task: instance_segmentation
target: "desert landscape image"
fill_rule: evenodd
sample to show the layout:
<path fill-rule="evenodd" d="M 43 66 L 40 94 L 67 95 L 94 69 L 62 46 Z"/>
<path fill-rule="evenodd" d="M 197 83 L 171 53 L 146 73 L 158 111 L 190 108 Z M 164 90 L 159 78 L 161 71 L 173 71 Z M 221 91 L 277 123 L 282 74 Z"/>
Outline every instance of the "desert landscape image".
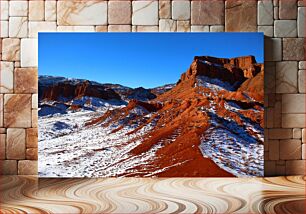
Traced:
<path fill-rule="evenodd" d="M 152 33 L 132 34 L 63 34 L 41 33 L 39 39 L 39 176 L 44 177 L 219 177 L 234 177 L 263 176 L 264 154 L 264 86 L 263 37 L 262 33 L 210 33 L 156 34 Z"/>

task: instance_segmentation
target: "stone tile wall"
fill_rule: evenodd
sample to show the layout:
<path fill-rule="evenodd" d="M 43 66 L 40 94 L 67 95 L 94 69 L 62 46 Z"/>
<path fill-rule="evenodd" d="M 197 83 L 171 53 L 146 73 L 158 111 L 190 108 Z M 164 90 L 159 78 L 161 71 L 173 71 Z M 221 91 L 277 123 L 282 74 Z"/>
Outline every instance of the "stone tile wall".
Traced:
<path fill-rule="evenodd" d="M 204 32 L 243 31 L 262 32 L 266 35 L 265 42 L 265 94 L 266 119 L 265 126 L 265 176 L 305 174 L 306 142 L 305 116 L 306 112 L 305 103 L 305 72 L 306 68 L 305 57 L 305 1 L 289 0 L 165 0 L 107 0 L 45 0 L 1 0 L 0 25 L 0 57 L 1 61 L 0 76 L 0 174 L 37 174 L 37 38 L 38 32 L 108 32 Z"/>

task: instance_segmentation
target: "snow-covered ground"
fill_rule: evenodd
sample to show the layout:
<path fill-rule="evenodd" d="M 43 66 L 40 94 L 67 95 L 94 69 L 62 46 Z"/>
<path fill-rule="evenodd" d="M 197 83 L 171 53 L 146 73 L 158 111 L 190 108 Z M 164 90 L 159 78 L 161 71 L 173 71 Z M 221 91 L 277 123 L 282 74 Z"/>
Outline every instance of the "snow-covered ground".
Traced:
<path fill-rule="evenodd" d="M 85 127 L 85 122 L 91 119 L 102 115 L 110 107 L 102 107 L 95 111 L 83 110 L 76 112 L 69 112 L 66 114 L 56 114 L 51 117 L 45 116 L 39 118 L 39 176 L 44 177 L 104 177 L 114 176 L 131 171 L 130 169 L 138 165 L 143 164 L 154 158 L 155 148 L 140 156 L 131 156 L 128 152 L 141 143 L 141 139 L 136 140 L 131 143 L 127 143 L 137 136 L 141 136 L 152 128 L 154 124 L 148 124 L 134 134 L 128 135 L 125 134 L 131 131 L 136 127 L 127 126 L 115 133 L 110 132 L 120 125 L 116 124 L 104 128 L 101 124 Z"/>

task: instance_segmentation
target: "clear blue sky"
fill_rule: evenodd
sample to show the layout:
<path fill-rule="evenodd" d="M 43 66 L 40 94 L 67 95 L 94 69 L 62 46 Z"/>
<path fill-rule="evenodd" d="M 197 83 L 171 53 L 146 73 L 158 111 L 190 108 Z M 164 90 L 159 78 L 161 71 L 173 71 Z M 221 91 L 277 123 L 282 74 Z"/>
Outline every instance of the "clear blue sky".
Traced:
<path fill-rule="evenodd" d="M 255 55 L 257 62 L 263 62 L 263 42 L 264 38 L 262 33 L 39 33 L 39 75 L 51 75 L 85 79 L 97 81 L 103 83 L 116 83 L 132 87 L 141 87 L 149 88 L 177 82 L 181 74 L 187 70 L 195 56 L 205 55 L 228 58 L 246 55 Z"/>

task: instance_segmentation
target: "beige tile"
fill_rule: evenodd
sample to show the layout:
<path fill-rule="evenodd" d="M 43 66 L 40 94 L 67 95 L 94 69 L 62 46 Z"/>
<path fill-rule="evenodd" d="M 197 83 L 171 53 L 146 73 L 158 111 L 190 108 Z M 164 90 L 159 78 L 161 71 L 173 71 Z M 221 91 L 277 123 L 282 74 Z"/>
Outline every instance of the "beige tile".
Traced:
<path fill-rule="evenodd" d="M 304 160 L 289 160 L 291 161 L 286 161 L 286 175 L 304 175 L 305 173 L 305 163 L 306 161 Z"/>
<path fill-rule="evenodd" d="M 31 94 L 5 94 L 4 97 L 4 126 L 7 127 L 16 127 L 20 128 L 20 127 L 24 128 L 31 127 Z"/>
<path fill-rule="evenodd" d="M 177 21 L 177 32 L 190 32 L 190 22 L 188 21 Z"/>
<path fill-rule="evenodd" d="M 0 20 L 8 20 L 9 16 L 9 2 L 5 0 L 1 1 L 0 2 Z"/>
<path fill-rule="evenodd" d="M 24 38 L 28 36 L 28 21 L 27 17 L 10 17 L 9 20 L 9 37 L 11 37 Z"/>
<path fill-rule="evenodd" d="M 6 152 L 6 144 L 5 146 L 6 142 L 6 134 L 0 134 L 0 159 L 3 160 L 7 158 L 5 158 Z"/>
<path fill-rule="evenodd" d="M 13 77 L 14 63 L 12 62 L 7 62 L 1 61 L 0 64 L 0 71 L 1 69 L 0 78 L 0 93 L 12 93 L 13 91 Z"/>
<path fill-rule="evenodd" d="M 34 21 L 40 21 L 44 20 L 45 16 L 44 12 L 45 10 L 45 3 L 44 1 L 36 0 L 30 0 L 29 3 L 29 20 Z"/>
<path fill-rule="evenodd" d="M 274 36 L 277 37 L 296 37 L 297 35 L 297 24 L 296 20 L 275 20 L 274 23 Z"/>
<path fill-rule="evenodd" d="M 306 130 L 304 127 L 302 130 L 302 143 L 306 143 Z"/>
<path fill-rule="evenodd" d="M 301 139 L 302 137 L 302 129 L 300 128 L 294 128 L 293 131 L 293 138 L 296 139 Z"/>
<path fill-rule="evenodd" d="M 246 1 L 242 0 L 228 0 L 226 1 L 225 12 L 225 31 L 247 31 L 256 32 L 257 30 L 257 1 L 255 0 L 250 0 Z"/>
<path fill-rule="evenodd" d="M 172 19 L 177 20 L 189 20 L 190 18 L 190 1 L 183 1 L 176 0 L 172 1 Z"/>
<path fill-rule="evenodd" d="M 37 128 L 30 128 L 26 129 L 26 147 L 29 148 L 37 148 L 38 146 L 38 132 Z"/>
<path fill-rule="evenodd" d="M 25 159 L 25 139 L 26 141 L 25 129 L 17 128 L 8 128 L 7 131 L 6 151 L 6 158 L 9 159 L 16 159 L 20 160 L 21 159 Z"/>
<path fill-rule="evenodd" d="M 300 61 L 299 64 L 299 69 L 304 70 L 306 69 L 306 61 Z"/>
<path fill-rule="evenodd" d="M 293 135 L 292 129 L 287 129 L 275 128 L 273 129 L 269 129 L 269 139 L 291 139 Z"/>
<path fill-rule="evenodd" d="M 96 32 L 107 32 L 108 30 L 108 26 L 106 25 L 102 26 L 96 26 L 95 29 Z"/>
<path fill-rule="evenodd" d="M 279 18 L 282 19 L 296 19 L 297 17 L 297 1 L 295 0 L 279 0 Z"/>
<path fill-rule="evenodd" d="M 305 160 L 306 158 L 306 144 L 302 144 L 302 159 Z"/>
<path fill-rule="evenodd" d="M 45 20 L 48 21 L 56 21 L 56 7 L 57 1 L 53 0 L 49 0 L 45 1 Z"/>
<path fill-rule="evenodd" d="M 138 33 L 139 32 L 157 32 L 159 31 L 159 27 L 157 26 L 138 26 L 136 28 Z"/>
<path fill-rule="evenodd" d="M 159 1 L 159 18 L 162 19 L 170 19 L 171 17 L 171 1 L 169 0 L 161 0 L 163 1 Z"/>
<path fill-rule="evenodd" d="M 209 26 L 205 25 L 192 25 L 191 28 L 191 32 L 209 32 Z"/>
<path fill-rule="evenodd" d="M 29 160 L 38 160 L 38 149 L 36 148 L 29 148 L 27 149 L 26 150 L 26 159 Z"/>
<path fill-rule="evenodd" d="M 285 94 L 283 95 L 282 96 L 282 113 L 306 113 L 305 103 L 306 101 L 305 99 L 306 95 L 304 94 Z"/>
<path fill-rule="evenodd" d="M 16 68 L 14 74 L 14 89 L 15 93 L 37 93 L 38 91 L 38 77 L 37 68 Z"/>
<path fill-rule="evenodd" d="M 127 24 L 131 24 L 131 1 L 110 1 L 108 4 L 108 24 L 118 24 L 122 25 Z"/>
<path fill-rule="evenodd" d="M 224 26 L 222 25 L 212 25 L 214 26 L 210 26 L 210 32 L 224 32 Z"/>
<path fill-rule="evenodd" d="M 258 1 L 258 12 L 257 21 L 258 25 L 273 25 L 273 4 L 272 0 L 260 0 L 262 1 Z"/>
<path fill-rule="evenodd" d="M 292 139 L 290 140 L 280 140 L 279 144 L 280 152 L 280 159 L 283 160 L 297 160 L 301 159 L 301 140 Z M 269 146 L 270 148 L 270 145 Z"/>
<path fill-rule="evenodd" d="M 305 114 L 283 114 L 282 117 L 282 127 L 287 128 L 304 128 L 306 123 L 305 122 Z"/>
<path fill-rule="evenodd" d="M 8 27 L 8 23 L 10 22 L 6 21 L 0 21 L 0 36 L 1 38 L 5 38 L 9 36 Z"/>
<path fill-rule="evenodd" d="M 94 26 L 57 26 L 57 32 L 94 32 L 95 30 Z"/>
<path fill-rule="evenodd" d="M 296 93 L 297 91 L 297 76 L 298 72 L 297 68 L 298 68 L 297 62 L 293 61 L 290 61 L 286 62 L 277 62 L 276 65 L 276 93 Z"/>
<path fill-rule="evenodd" d="M 3 106 L 3 102 L 4 102 L 3 98 L 3 94 L 0 94 L 0 127 L 3 127 L 3 109 L 4 111 Z"/>
<path fill-rule="evenodd" d="M 20 60 L 20 39 L 14 38 L 7 38 L 2 40 L 2 59 L 8 61 L 16 61 Z"/>
<path fill-rule="evenodd" d="M 24 1 L 22 0 L 20 1 L 9 1 L 9 16 L 27 16 L 28 14 L 28 1 Z"/>
<path fill-rule="evenodd" d="M 273 37 L 274 30 L 273 26 L 258 26 L 258 32 L 263 32 L 264 35 L 268 37 Z"/>
<path fill-rule="evenodd" d="M 304 53 L 305 47 L 304 38 L 284 38 L 283 41 L 283 60 L 298 60 L 300 61 L 305 59 L 305 55 Z"/>
<path fill-rule="evenodd" d="M 133 10 L 132 17 L 132 24 L 135 25 L 158 25 L 158 1 L 133 1 L 132 4 L 132 12 Z"/>
<path fill-rule="evenodd" d="M 38 109 L 38 94 L 32 94 L 32 109 Z"/>
<path fill-rule="evenodd" d="M 298 11 L 297 25 L 298 31 L 298 37 L 305 37 L 305 7 L 300 7 L 299 6 Z"/>
<path fill-rule="evenodd" d="M 21 67 L 37 67 L 38 63 L 38 41 L 39 40 L 30 38 L 32 39 L 26 38 L 28 39 L 21 39 Z"/>
<path fill-rule="evenodd" d="M 82 1 L 73 0 L 69 1 L 63 0 L 59 0 L 57 3 L 57 24 L 65 26 L 76 25 L 86 25 L 84 26 L 93 25 L 107 25 L 107 1 L 92 0 Z"/>
<path fill-rule="evenodd" d="M 37 161 L 33 160 L 21 160 L 23 161 L 18 161 L 18 175 L 37 175 L 38 169 L 38 165 Z"/>
<path fill-rule="evenodd" d="M 0 175 L 16 175 L 17 173 L 17 161 L 15 160 L 0 160 L 0 166 L 1 170 L 0 171 Z"/>
<path fill-rule="evenodd" d="M 131 32 L 131 25 L 108 25 L 108 32 Z"/>
<path fill-rule="evenodd" d="M 176 32 L 177 28 L 177 24 L 175 20 L 169 19 L 160 19 L 159 22 L 159 32 Z"/>
<path fill-rule="evenodd" d="M 220 25 L 224 24 L 224 1 L 212 0 L 210 1 L 192 1 L 191 4 L 191 24 L 194 25 Z"/>
<path fill-rule="evenodd" d="M 56 32 L 57 30 L 56 22 L 50 22 L 34 21 L 30 21 L 29 24 L 29 37 L 37 38 L 39 32 Z"/>
<path fill-rule="evenodd" d="M 265 71 L 264 84 L 264 91 L 266 94 L 275 93 L 275 88 L 276 76 L 275 71 L 276 67 L 275 62 L 265 62 L 264 67 Z M 274 101 L 270 103 L 274 106 L 275 101 Z M 270 104 L 268 105 L 271 106 Z"/>
<path fill-rule="evenodd" d="M 33 128 L 37 128 L 38 126 L 38 110 L 33 109 L 32 112 L 32 116 L 31 114 L 32 120 L 32 126 Z"/>
<path fill-rule="evenodd" d="M 305 70 L 299 70 L 298 75 L 298 89 L 299 93 L 305 93 L 305 83 L 306 85 L 305 81 L 305 77 L 306 79 L 305 74 Z"/>

